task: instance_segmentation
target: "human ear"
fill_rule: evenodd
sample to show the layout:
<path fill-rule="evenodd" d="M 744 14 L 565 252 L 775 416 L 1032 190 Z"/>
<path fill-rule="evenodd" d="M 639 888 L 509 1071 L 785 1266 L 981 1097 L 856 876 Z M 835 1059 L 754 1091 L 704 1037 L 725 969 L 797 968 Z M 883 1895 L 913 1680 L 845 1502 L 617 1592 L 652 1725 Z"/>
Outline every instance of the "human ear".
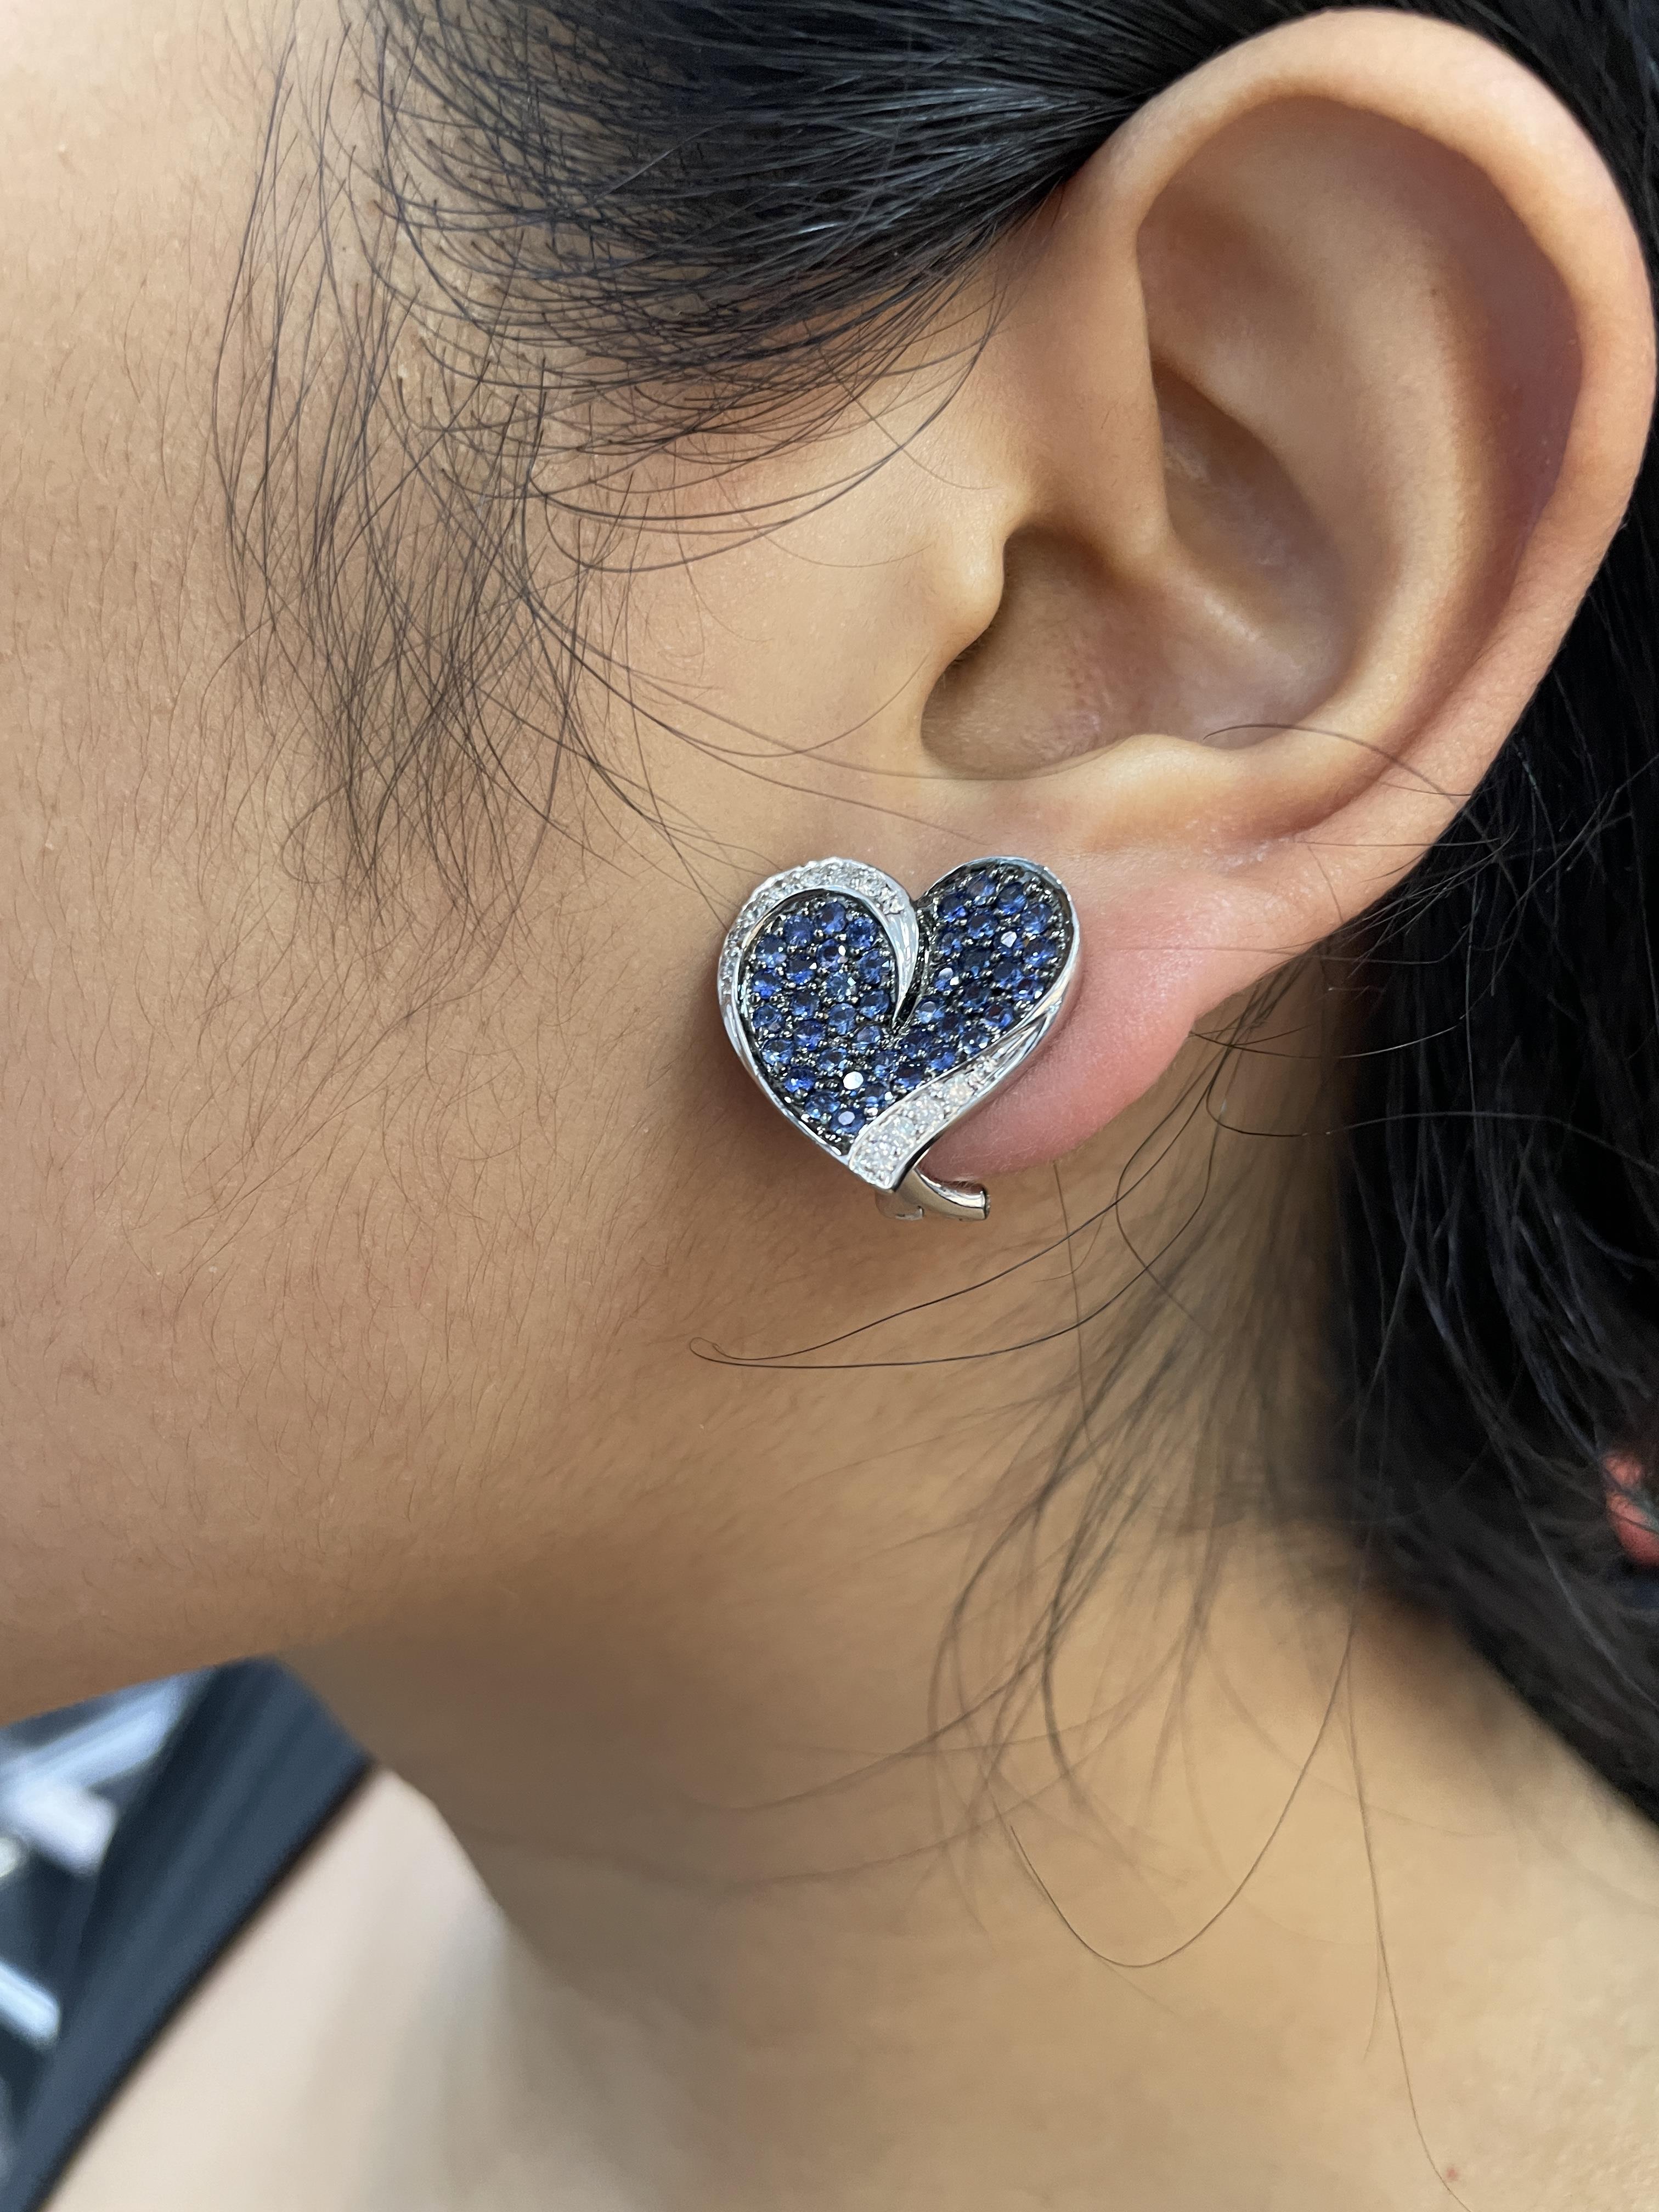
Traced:
<path fill-rule="evenodd" d="M 974 1177 L 1057 1158 L 1152 1086 L 1200 1017 L 1357 915 L 1411 867 L 1483 774 L 1547 669 L 1623 511 L 1644 448 L 1653 393 L 1653 312 L 1635 228 L 1595 148 L 1545 86 L 1474 35 L 1405 14 L 1353 9 L 1311 17 L 1237 47 L 1169 89 L 1123 128 L 1005 253 L 1004 306 L 992 338 L 928 449 L 940 482 L 975 487 L 945 514 L 925 634 L 904 639 L 933 679 L 926 708 L 893 737 L 890 762 L 926 780 L 927 830 L 910 860 L 1000 850 L 1045 861 L 1068 882 L 1082 918 L 1084 966 L 1068 1021 L 1018 1081 L 935 1149 L 930 1165 Z M 984 575 L 1001 579 L 988 622 Z"/>

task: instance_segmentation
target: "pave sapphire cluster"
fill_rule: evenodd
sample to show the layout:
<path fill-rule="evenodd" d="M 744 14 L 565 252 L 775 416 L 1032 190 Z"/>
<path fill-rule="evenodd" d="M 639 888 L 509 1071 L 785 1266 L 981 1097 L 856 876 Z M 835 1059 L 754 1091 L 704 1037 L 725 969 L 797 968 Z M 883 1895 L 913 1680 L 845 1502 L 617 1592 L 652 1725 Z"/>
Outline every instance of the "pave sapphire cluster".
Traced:
<path fill-rule="evenodd" d="M 728 1032 L 749 1069 L 793 1122 L 879 1191 L 902 1193 L 907 1210 L 983 1216 L 984 1194 L 933 1184 L 918 1169 L 927 1147 L 1016 1070 L 1054 1023 L 1076 965 L 1077 927 L 1071 901 L 1057 878 L 1028 861 L 997 857 L 957 869 L 933 885 L 915 906 L 892 878 L 856 862 L 831 860 L 787 872 L 758 888 L 728 937 L 720 967 L 720 1000 Z"/>

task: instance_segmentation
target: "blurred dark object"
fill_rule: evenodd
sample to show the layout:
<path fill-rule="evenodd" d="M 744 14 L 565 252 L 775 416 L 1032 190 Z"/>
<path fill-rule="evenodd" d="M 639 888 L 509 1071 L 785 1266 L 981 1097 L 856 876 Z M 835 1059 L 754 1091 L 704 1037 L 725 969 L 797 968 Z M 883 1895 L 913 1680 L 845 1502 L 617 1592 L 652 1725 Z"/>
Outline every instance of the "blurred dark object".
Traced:
<path fill-rule="evenodd" d="M 126 1770 L 125 1808 L 105 1824 L 96 1868 L 74 1877 L 39 1978 L 23 1977 L 24 2032 L 12 2039 L 33 2051 L 14 2116 L 11 2156 L 0 2175 L 0 2212 L 40 2212 L 76 2150 L 198 1982 L 340 1811 L 369 1771 L 366 1755 L 292 1674 L 270 1661 L 244 1661 L 178 1685 L 155 1685 L 148 1718 L 154 1747 L 143 1767 Z M 90 1869 L 95 1814 L 82 1820 Z M 51 2033 L 30 2045 L 32 2020 Z M 64 1846 L 76 1823 L 65 1820 Z"/>
<path fill-rule="evenodd" d="M 139 1686 L 0 1729 L 0 2172 L 8 2160 L 14 2134 L 60 2030 L 62 1995 L 70 1977 L 95 1882 L 119 1820 L 138 1794 L 191 1701 L 199 1678 L 183 1676 Z"/>

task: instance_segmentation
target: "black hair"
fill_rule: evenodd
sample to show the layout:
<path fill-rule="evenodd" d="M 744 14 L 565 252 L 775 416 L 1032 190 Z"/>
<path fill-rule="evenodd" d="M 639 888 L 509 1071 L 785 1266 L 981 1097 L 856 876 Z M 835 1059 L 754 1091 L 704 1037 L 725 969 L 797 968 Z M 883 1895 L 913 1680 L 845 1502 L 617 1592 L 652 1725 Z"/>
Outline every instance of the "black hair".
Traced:
<path fill-rule="evenodd" d="M 1454 1624 L 1587 1760 L 1649 1814 L 1659 1817 L 1659 1615 L 1621 1559 L 1604 1509 L 1603 1456 L 1659 1454 L 1659 482 L 1650 454 L 1626 519 L 1549 674 L 1481 787 L 1409 878 L 1333 949 L 1352 979 L 1334 1279 L 1327 1301 L 1335 1426 L 1316 1474 L 1373 1579 Z M 670 436 L 782 423 L 812 395 L 867 385 L 948 310 L 992 245 L 1031 216 L 1119 125 L 1170 82 L 1241 39 L 1317 11 L 1305 0 L 381 0 L 371 42 L 383 137 L 375 157 L 389 234 L 426 289 L 428 329 L 464 374 L 495 456 L 529 455 L 549 436 L 613 459 Z M 527 477 L 481 532 L 476 479 L 459 476 L 447 586 L 413 592 L 381 562 L 330 645 L 337 788 L 366 851 L 412 787 L 427 827 L 447 823 L 455 765 L 472 770 L 473 704 L 532 631 L 544 677 L 550 632 L 592 665 L 576 605 L 535 611 L 512 559 Z M 1539 75 L 1586 127 L 1620 183 L 1654 265 L 1659 24 L 1656 0 L 1423 0 L 1412 10 L 1486 34 Z M 394 305 L 364 356 L 363 389 L 382 391 L 397 338 Z M 400 712 L 376 723 L 359 678 L 398 665 Z M 549 728 L 555 757 L 570 733 L 568 691 Z M 386 647 L 421 636 L 418 678 Z M 370 726 L 401 731 L 395 751 L 363 750 Z"/>

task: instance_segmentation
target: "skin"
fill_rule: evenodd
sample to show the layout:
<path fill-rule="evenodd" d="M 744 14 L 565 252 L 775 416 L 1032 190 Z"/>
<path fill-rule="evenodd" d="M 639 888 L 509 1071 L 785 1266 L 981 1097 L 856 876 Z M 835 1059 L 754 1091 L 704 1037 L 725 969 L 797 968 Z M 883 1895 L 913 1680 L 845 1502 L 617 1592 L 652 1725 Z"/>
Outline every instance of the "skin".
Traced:
<path fill-rule="evenodd" d="M 386 1767 L 130 2083 L 58 2195 L 68 2212 L 824 2208 L 1633 2206 L 1653 2201 L 1654 2160 L 1628 2088 L 1659 2039 L 1654 1838 L 1437 1631 L 1352 1600 L 1351 1566 L 1311 1515 L 1207 1514 L 1220 1439 L 1232 1498 L 1255 1499 L 1312 1451 L 1321 1144 L 1224 1139 L 1184 1108 L 1242 992 L 1285 973 L 1276 1050 L 1224 1068 L 1225 1118 L 1243 1129 L 1312 1127 L 1322 979 L 1290 964 L 1407 869 L 1492 757 L 1553 652 L 1626 501 L 1651 408 L 1653 314 L 1631 225 L 1595 150 L 1544 90 L 1493 49 L 1434 23 L 1364 10 L 1313 18 L 1229 53 L 1152 102 L 981 276 L 1003 315 L 947 407 L 929 354 L 809 444 L 725 461 L 711 493 L 679 458 L 646 466 L 641 574 L 599 580 L 592 616 L 625 641 L 642 718 L 597 685 L 581 702 L 593 751 L 648 809 L 566 778 L 551 836 L 511 815 L 496 860 L 515 897 L 468 917 L 410 837 L 376 901 L 354 884 L 325 793 L 328 695 L 300 651 L 257 656 L 228 550 L 210 416 L 259 358 L 243 325 L 219 359 L 279 26 L 98 0 L 71 12 L 11 6 L 3 51 L 5 651 L 0 660 L 5 1147 L 0 1680 L 9 1713 L 251 1650 L 286 1652 Z M 760 875 L 832 851 L 873 860 L 912 885 L 987 850 L 1041 859 L 1073 888 L 1090 950 L 1077 1010 L 1052 1048 L 936 1164 L 996 1179 L 984 1230 L 888 1225 L 748 1087 L 717 1030 L 710 980 L 723 923 Z M 1088 1486 L 1072 1481 L 1029 1543 L 992 1547 L 1067 1448 L 1141 1496 L 1059 1650 L 1049 1731 L 1016 1665 Z M 414 337 L 395 365 L 416 415 L 441 397 Z M 299 66 L 322 72 L 335 19 L 301 12 Z M 519 723 L 485 732 L 534 783 L 538 746 Z M 563 558 L 553 528 L 532 549 L 550 595 Z M 942 1676 L 951 1607 L 989 1552 Z"/>

